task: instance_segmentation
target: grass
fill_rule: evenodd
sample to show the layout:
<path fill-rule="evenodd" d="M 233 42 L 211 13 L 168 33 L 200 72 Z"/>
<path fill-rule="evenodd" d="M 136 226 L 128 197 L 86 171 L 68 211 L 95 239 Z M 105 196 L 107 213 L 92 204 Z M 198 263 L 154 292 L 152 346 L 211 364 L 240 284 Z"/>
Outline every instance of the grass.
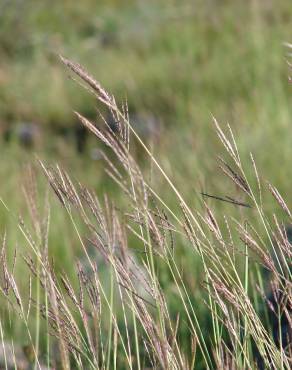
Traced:
<path fill-rule="evenodd" d="M 286 1 L 280 1 L 275 8 L 251 2 L 244 6 L 237 1 L 227 6 L 214 5 L 214 12 L 210 12 L 208 5 L 199 5 L 194 9 L 191 2 L 185 1 L 175 7 L 162 1 L 154 2 L 150 1 L 147 6 L 129 2 L 127 6 L 123 4 L 117 7 L 96 5 L 89 1 L 80 9 L 55 3 L 49 7 L 45 3 L 30 12 L 30 6 L 24 7 L 31 16 L 23 19 L 28 41 L 26 45 L 18 36 L 11 35 L 17 41 L 8 43 L 13 48 L 14 58 L 4 49 L 1 66 L 3 83 L 2 115 L 9 114 L 15 115 L 11 121 L 21 119 L 39 120 L 43 124 L 62 124 L 71 120 L 71 107 L 75 106 L 79 111 L 88 110 L 88 101 L 85 95 L 73 89 L 64 79 L 55 58 L 55 53 L 66 55 L 75 55 L 78 49 L 78 60 L 92 70 L 97 70 L 102 81 L 117 96 L 122 97 L 127 93 L 133 111 L 148 110 L 163 117 L 164 121 L 173 123 L 179 121 L 187 127 L 189 122 L 209 122 L 209 116 L 203 116 L 207 110 L 230 118 L 239 115 L 249 121 L 248 112 L 255 113 L 259 117 L 264 112 L 269 117 L 270 113 L 260 109 L 264 98 L 268 100 L 276 96 L 281 105 L 268 104 L 278 117 L 278 110 L 284 114 L 288 109 L 285 101 L 288 97 L 288 89 L 285 83 L 287 73 L 283 60 L 282 42 L 289 39 L 289 13 Z M 11 18 L 7 17 L 7 28 L 12 26 L 17 13 L 11 4 Z M 113 44 L 103 45 L 100 39 L 105 35 L 113 38 Z M 5 103 L 14 103 L 13 113 Z M 241 24 L 238 20 L 238 13 L 246 21 Z M 274 95 L 268 90 L 267 86 L 273 86 Z M 5 40 L 9 36 L 2 25 Z M 84 32 L 85 27 L 92 29 L 89 33 Z M 37 37 L 41 40 L 36 43 L 33 39 Z"/>
<path fill-rule="evenodd" d="M 8 312 L 15 309 L 26 329 L 36 367 L 41 367 L 40 335 L 44 341 L 49 365 L 58 362 L 62 368 L 118 368 L 143 368 L 148 367 L 169 369 L 204 368 L 289 368 L 291 364 L 289 346 L 282 345 L 290 336 L 291 327 L 287 332 L 288 338 L 281 333 L 290 308 L 290 243 L 284 228 L 283 217 L 270 220 L 261 201 L 266 192 L 252 156 L 249 164 L 254 180 L 254 185 L 247 176 L 230 125 L 225 133 L 215 119 L 215 131 L 226 152 L 220 160 L 221 170 L 238 189 L 236 199 L 226 198 L 225 202 L 232 203 L 236 213 L 225 213 L 219 208 L 213 209 L 204 198 L 196 208 L 185 201 L 184 196 L 131 126 L 124 106 L 119 107 L 113 97 L 79 65 L 61 57 L 64 64 L 91 88 L 98 101 L 106 107 L 119 123 L 116 133 L 105 122 L 105 129 L 99 128 L 85 117 L 77 113 L 79 120 L 98 139 L 111 149 L 115 159 L 109 159 L 108 154 L 104 154 L 108 174 L 119 187 L 126 202 L 115 203 L 107 196 L 103 200 L 81 184 L 74 184 L 66 172 L 58 166 L 54 168 L 42 162 L 40 164 L 55 195 L 66 212 L 77 240 L 85 256 L 85 261 L 78 260 L 76 275 L 70 278 L 66 272 L 56 273 L 48 253 L 50 214 L 49 204 L 45 202 L 44 217 L 39 211 L 34 180 L 32 174 L 25 192 L 31 215 L 33 229 L 32 233 L 21 219 L 17 226 L 25 238 L 33 257 L 23 257 L 30 271 L 29 295 L 20 292 L 23 287 L 18 285 L 7 264 L 5 253 L 2 251 L 2 293 L 8 302 Z M 129 138 L 133 135 L 151 163 L 153 177 L 162 179 L 166 191 L 160 194 L 146 172 L 137 163 L 130 152 Z M 186 277 L 185 266 L 190 267 L 190 261 L 200 261 L 201 267 L 192 278 L 200 277 L 204 290 L 193 296 L 191 277 Z M 282 211 L 286 213 L 286 223 L 291 222 L 291 212 L 276 188 L 269 184 L 268 189 Z M 272 296 L 267 298 L 256 293 L 255 288 L 263 286 L 264 269 L 269 270 Z M 59 356 L 53 356 L 48 335 L 42 334 L 52 332 L 58 345 Z M 100 257 L 108 267 L 105 278 L 100 269 Z M 263 306 L 269 318 L 267 323 L 260 313 Z M 277 334 L 274 326 L 269 310 L 275 313 Z M 41 317 L 47 322 L 47 330 L 40 327 Z M 207 316 L 209 321 L 210 332 L 202 322 Z M 38 319 L 31 324 L 33 308 Z M 171 204 L 165 197 L 167 192 L 173 196 Z M 171 295 L 178 301 L 173 308 Z M 207 305 L 202 313 L 202 304 Z"/>
<path fill-rule="evenodd" d="M 256 258 L 246 241 L 248 231 L 264 251 L 271 246 L 272 232 L 276 230 L 274 215 L 285 224 L 290 220 L 266 187 L 266 181 L 274 182 L 289 207 L 291 198 L 288 176 L 291 159 L 289 128 L 291 113 L 291 87 L 287 82 L 288 69 L 284 61 L 288 50 L 282 43 L 290 38 L 291 11 L 287 0 L 274 3 L 226 1 L 221 4 L 200 2 L 195 9 L 191 1 L 179 2 L 149 1 L 146 5 L 136 2 L 93 2 L 86 0 L 86 6 L 54 3 L 35 6 L 28 0 L 23 10 L 27 16 L 18 21 L 19 12 L 12 1 L 5 9 L 5 22 L 1 22 L 0 63 L 1 98 L 0 124 L 12 126 L 21 120 L 35 121 L 42 126 L 44 140 L 36 149 L 38 158 L 49 164 L 57 162 L 70 174 L 77 189 L 79 181 L 98 194 L 106 220 L 101 226 L 94 215 L 87 215 L 96 227 L 100 227 L 110 240 L 122 237 L 118 228 L 130 227 L 121 243 L 127 250 L 132 248 L 139 267 L 144 268 L 153 296 L 150 305 L 137 297 L 134 277 L 123 276 L 117 256 L 105 256 L 107 264 L 101 262 L 98 250 L 85 239 L 93 233 L 84 214 L 72 209 L 66 200 L 66 207 L 62 207 L 53 193 L 49 193 L 50 225 L 48 237 L 49 257 L 55 268 L 58 283 L 48 295 L 37 281 L 31 283 L 36 305 L 29 315 L 29 332 L 23 320 L 12 320 L 16 316 L 8 303 L 3 306 L 1 316 L 5 339 L 17 338 L 15 345 L 27 345 L 32 356 L 40 341 L 40 361 L 62 361 L 64 369 L 68 367 L 68 356 L 73 366 L 87 368 L 102 364 L 106 368 L 131 368 L 144 368 L 153 361 L 156 367 L 173 367 L 192 368 L 191 349 L 195 352 L 195 368 L 206 368 L 210 357 L 213 367 L 228 367 L 223 361 L 233 361 L 235 368 L 244 368 L 254 361 L 253 342 L 272 353 L 277 368 L 285 367 L 285 355 L 280 361 L 277 348 L 263 334 L 259 321 L 264 301 L 255 286 L 266 286 L 265 277 L 262 273 L 262 255 Z M 104 161 L 91 161 L 87 152 L 83 157 L 77 157 L 72 147 L 52 134 L 57 127 L 74 125 L 76 120 L 72 108 L 87 118 L 95 114 L 96 99 L 67 79 L 56 57 L 57 53 L 72 56 L 93 72 L 120 102 L 127 95 L 131 121 L 135 113 L 154 114 L 164 125 L 158 143 L 144 142 L 151 150 L 149 156 L 133 136 L 130 150 L 143 174 L 143 182 L 138 175 L 136 165 L 125 168 L 130 200 L 104 172 Z M 43 251 L 43 236 L 35 222 L 28 221 L 31 213 L 25 197 L 21 189 L 27 180 L 27 165 L 37 159 L 14 143 L 3 147 L 0 163 L 1 178 L 8 179 L 1 184 L 0 196 L 11 211 L 1 208 L 0 217 L 1 236 L 6 234 L 8 261 L 12 265 L 15 248 L 18 254 L 14 275 L 26 309 L 29 302 L 28 271 L 21 257 L 31 252 L 31 241 L 16 227 L 20 213 L 38 248 Z M 84 312 L 76 316 L 76 307 L 71 306 L 68 286 L 61 287 L 60 273 L 65 274 L 78 292 L 76 268 L 71 267 L 80 260 L 98 283 L 100 297 L 102 310 L 90 306 L 90 297 L 85 298 L 85 304 L 100 320 L 100 328 L 87 331 Z M 221 155 L 230 163 L 235 160 L 223 154 L 223 148 L 212 122 L 212 114 L 221 122 L 229 122 L 234 133 L 241 160 L 235 167 L 255 192 L 255 199 L 242 191 L 220 172 L 216 156 Z M 74 316 L 74 329 L 82 333 L 77 351 L 81 350 L 81 359 L 61 336 L 74 335 L 58 329 L 59 322 L 55 320 L 60 355 L 53 357 L 55 339 L 49 339 L 45 323 L 39 315 L 36 321 L 32 314 L 38 312 L 40 302 L 52 310 L 52 321 L 58 310 L 59 291 L 68 317 Z M 39 198 L 40 224 L 45 224 L 47 209 L 45 198 L 49 188 L 38 165 L 34 166 Z M 210 198 L 202 199 L 201 192 L 222 197 L 228 196 L 253 205 L 252 209 L 237 206 Z M 34 260 L 47 284 L 51 287 L 52 271 L 46 271 L 45 253 Z M 261 175 L 262 205 L 250 152 L 252 152 Z M 84 256 L 82 243 L 87 247 L 90 261 L 99 260 L 98 276 Z M 92 138 L 90 144 L 106 151 L 111 161 L 122 171 L 113 154 Z M 143 196 L 143 183 L 147 183 L 156 192 L 146 202 Z M 174 231 L 168 230 L 167 222 L 155 214 L 165 211 Z M 90 346 L 90 335 L 98 336 L 93 344 L 97 348 L 98 358 Z M 201 237 L 196 229 L 197 221 L 204 230 L 206 240 Z M 211 223 L 216 218 L 223 242 Z M 139 310 L 143 309 L 152 326 L 148 327 Z M 232 235 L 232 252 L 222 247 L 230 244 L 229 227 Z M 273 271 L 273 277 L 281 285 L 280 273 Z M 234 351 L 227 355 L 230 342 L 235 343 Z M 58 170 L 53 180 L 61 187 Z M 258 231 L 260 238 L 251 232 L 250 223 Z M 169 358 L 158 349 L 168 347 Z M 226 306 L 232 321 L 225 320 Z M 244 300 L 247 294 L 251 300 L 252 307 Z M 134 213 L 135 217 L 129 219 L 123 214 Z M 170 254 L 174 242 L 175 255 Z M 150 342 L 156 335 L 158 343 Z M 167 206 L 161 205 L 158 195 Z M 127 120 L 121 119 L 127 129 Z M 237 226 L 236 219 L 244 228 Z"/>
<path fill-rule="evenodd" d="M 253 152 L 261 168 L 268 168 L 271 176 L 279 186 L 284 186 L 287 168 L 291 155 L 288 135 L 285 134 L 290 124 L 291 110 L 289 85 L 287 81 L 288 70 L 284 60 L 287 52 L 282 43 L 289 40 L 291 12 L 286 1 L 277 2 L 277 7 L 252 1 L 244 5 L 239 1 L 222 5 L 199 3 L 195 9 L 190 1 L 185 1 L 178 5 L 164 1 L 150 2 L 144 5 L 134 2 L 95 5 L 88 0 L 85 6 L 76 8 L 56 2 L 51 6 L 44 3 L 30 11 L 33 6 L 28 1 L 24 7 L 28 16 L 22 18 L 21 26 L 28 42 L 24 44 L 18 28 L 13 26 L 18 13 L 13 4 L 6 7 L 6 22 L 2 23 L 1 84 L 1 124 L 13 126 L 20 121 L 37 122 L 44 130 L 44 136 L 51 135 L 52 128 L 67 127 L 77 124 L 72 112 L 72 107 L 85 115 L 94 114 L 95 105 L 84 91 L 76 91 L 73 84 L 66 80 L 56 58 L 57 53 L 73 57 L 92 71 L 96 71 L 103 84 L 120 99 L 128 96 L 130 114 L 150 113 L 158 117 L 163 124 L 165 140 L 161 143 L 167 162 L 173 140 L 177 141 L 177 150 L 170 162 L 176 161 L 176 170 L 203 172 L 208 178 L 215 165 L 209 156 L 205 156 L 205 149 L 217 151 L 218 146 L 214 136 L 210 138 L 211 114 L 215 115 L 220 122 L 229 122 L 238 136 L 238 145 L 246 159 Z M 104 34 L 113 38 L 113 44 L 104 45 L 101 40 Z M 47 152 L 56 151 L 51 139 Z M 269 151 L 261 149 L 264 144 L 275 154 L 269 156 Z M 5 43 L 13 49 L 10 53 L 4 47 Z M 279 142 L 283 142 L 281 154 L 278 149 Z M 8 35 L 10 27 L 16 34 Z M 8 42 L 8 36 L 13 37 L 14 42 Z M 39 38 L 40 42 L 34 42 L 34 38 Z M 243 22 L 238 21 L 239 13 Z M 194 149 L 198 155 L 191 154 Z M 281 188 L 290 197 L 289 192 Z"/>

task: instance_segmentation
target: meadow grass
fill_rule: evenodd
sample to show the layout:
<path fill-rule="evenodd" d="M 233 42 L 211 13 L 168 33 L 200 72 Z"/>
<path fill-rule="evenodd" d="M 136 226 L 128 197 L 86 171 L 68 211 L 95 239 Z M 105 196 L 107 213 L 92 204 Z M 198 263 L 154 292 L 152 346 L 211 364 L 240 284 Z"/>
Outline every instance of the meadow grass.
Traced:
<path fill-rule="evenodd" d="M 196 4 L 186 0 L 179 4 L 167 1 L 150 1 L 145 4 L 138 2 L 95 2 L 88 0 L 82 5 L 61 4 L 56 1 L 49 5 L 45 3 L 36 7 L 28 1 L 23 7 L 28 17 L 21 17 L 19 27 L 15 27 L 20 10 L 13 2 L 4 8 L 1 26 L 1 84 L 0 115 L 1 125 L 13 126 L 21 121 L 37 122 L 44 130 L 43 137 L 49 135 L 53 139 L 43 140 L 40 150 L 49 155 L 55 151 L 53 131 L 59 127 L 69 127 L 77 124 L 71 107 L 86 115 L 95 115 L 95 104 L 83 90 L 76 91 L 73 84 L 66 80 L 56 58 L 57 53 L 72 56 L 92 71 L 97 71 L 100 80 L 119 99 L 128 98 L 130 114 L 151 113 L 161 121 L 164 127 L 163 138 L 159 145 L 161 156 L 165 154 L 165 162 L 175 163 L 176 172 L 182 171 L 182 179 L 197 177 L 209 179 L 214 170 L 215 162 L 212 156 L 205 155 L 206 150 L 216 152 L 219 148 L 215 136 L 210 135 L 212 114 L 221 122 L 229 122 L 238 137 L 238 145 L 244 158 L 253 152 L 261 169 L 268 169 L 271 176 L 288 198 L 290 194 L 285 187 L 287 170 L 291 156 L 288 134 L 291 114 L 290 86 L 287 82 L 288 69 L 284 59 L 289 51 L 283 45 L 283 41 L 289 41 L 291 12 L 287 1 L 270 2 L 248 1 L 245 5 L 240 1 L 218 3 L 201 1 Z M 102 40 L 106 36 L 111 40 L 105 45 Z M 170 149 L 175 139 L 176 151 Z"/>
<path fill-rule="evenodd" d="M 76 261 L 75 274 L 59 270 L 50 256 L 50 203 L 46 200 L 43 205 L 43 213 L 37 199 L 37 187 L 33 172 L 29 170 L 23 192 L 30 211 L 31 227 L 20 217 L 17 223 L 19 231 L 24 237 L 30 253 L 24 253 L 20 262 L 16 260 L 21 250 L 16 249 L 11 262 L 7 262 L 5 237 L 1 256 L 2 268 L 2 294 L 6 301 L 8 319 L 16 311 L 22 330 L 26 331 L 32 361 L 39 369 L 45 357 L 49 366 L 68 368 L 143 368 L 150 367 L 159 369 L 228 368 L 291 368 L 291 330 L 289 318 L 291 307 L 291 246 L 285 226 L 291 222 L 291 213 L 280 193 L 273 185 L 264 183 L 252 155 L 247 163 L 242 161 L 232 129 L 229 125 L 223 130 L 214 117 L 214 128 L 224 153 L 218 159 L 220 169 L 230 182 L 229 189 L 222 197 L 204 192 L 197 207 L 185 200 L 184 195 L 131 125 L 126 104 L 118 105 L 114 97 L 78 64 L 61 57 L 62 62 L 88 86 L 98 103 L 104 105 L 117 123 L 114 132 L 105 119 L 103 128 L 76 112 L 78 120 L 113 153 L 104 150 L 102 154 L 107 174 L 118 187 L 123 195 L 120 200 L 100 195 L 74 180 L 59 165 L 51 166 L 40 160 L 39 164 L 52 190 L 66 214 L 84 257 Z M 130 137 L 136 141 L 147 157 L 151 171 L 141 168 L 130 151 Z M 264 199 L 269 193 L 276 203 L 281 215 L 269 215 L 264 208 Z M 26 265 L 30 274 L 25 286 L 24 274 L 19 284 L 17 277 L 18 264 Z M 209 198 L 234 208 L 232 213 L 210 205 Z M 14 329 L 14 323 L 8 320 L 2 332 Z M 156 178 L 162 181 L 156 190 Z M 248 176 L 245 170 L 246 166 L 250 168 Z M 172 194 L 170 202 L 166 194 Z"/>
<path fill-rule="evenodd" d="M 287 1 L 269 2 L 200 2 L 196 8 L 191 1 L 176 2 L 118 3 L 98 5 L 88 0 L 86 6 L 54 4 L 24 7 L 27 14 L 10 35 L 8 31 L 18 18 L 14 8 L 6 8 L 6 23 L 1 22 L 1 36 L 1 124 L 36 120 L 48 132 L 55 126 L 74 124 L 73 108 L 86 117 L 96 110 L 96 99 L 65 78 L 55 54 L 59 52 L 73 56 L 88 67 L 121 102 L 127 93 L 130 114 L 138 112 L 150 112 L 161 119 L 164 128 L 158 144 L 149 146 L 150 154 L 132 137 L 130 155 L 139 155 L 138 164 L 126 153 L 121 164 L 114 163 L 127 179 L 125 194 L 104 172 L 104 161 L 91 161 L 86 155 L 80 159 L 67 144 L 43 141 L 37 154 L 64 201 L 63 208 L 54 193 L 49 194 L 49 207 L 46 201 L 48 187 L 39 165 L 34 165 L 37 185 L 41 206 L 34 207 L 36 195 L 25 196 L 22 189 L 27 181 L 27 164 L 37 160 L 16 145 L 4 146 L 0 161 L 2 182 L 0 196 L 9 209 L 1 208 L 1 235 L 6 238 L 8 262 L 13 265 L 15 249 L 18 255 L 13 274 L 23 298 L 24 312 L 17 302 L 2 305 L 1 320 L 5 341 L 13 339 L 16 345 L 29 344 L 31 363 L 36 357 L 67 369 L 70 365 L 79 368 L 142 368 L 149 366 L 159 368 L 248 368 L 254 361 L 254 341 L 260 349 L 260 353 L 277 368 L 288 368 L 286 356 L 274 345 L 270 330 L 268 336 L 261 325 L 262 316 L 258 317 L 265 303 L 262 293 L 266 283 L 262 265 L 270 261 L 259 249 L 272 248 L 276 236 L 280 247 L 285 245 L 285 236 L 275 223 L 274 214 L 281 223 L 289 223 L 289 217 L 268 190 L 267 181 L 275 183 L 287 204 L 292 204 L 288 173 L 292 155 L 289 135 L 291 87 L 287 82 L 286 49 L 281 43 L 290 37 L 291 10 Z M 212 114 L 221 122 L 230 122 L 241 159 L 223 155 L 222 136 L 217 137 Z M 217 155 L 223 156 L 248 183 L 254 193 L 248 195 L 221 173 Z M 21 257 L 32 253 L 39 278 L 29 284 L 28 269 Z M 229 196 L 252 207 L 243 207 L 202 196 L 201 192 L 221 197 Z M 143 270 L 146 278 L 133 275 L 126 268 L 134 253 L 136 265 Z M 102 205 L 100 210 L 96 199 L 86 198 L 78 185 L 79 181 L 97 194 Z M 93 288 L 79 269 L 81 296 L 78 290 L 77 268 L 71 267 L 78 261 L 93 280 Z M 47 169 L 47 164 L 60 163 L 73 178 L 74 187 L 60 170 Z M 283 285 L 281 265 L 268 278 Z M 115 114 L 119 114 L 125 133 L 128 128 L 128 117 L 114 106 Z M 78 300 L 88 292 L 84 307 L 75 301 L 69 283 L 75 288 Z M 49 339 L 47 325 L 41 314 L 49 321 L 58 340 Z M 256 172 L 249 153 L 252 152 L 260 173 L 261 197 Z M 97 288 L 102 308 L 90 305 Z M 8 275 L 9 294 L 13 296 L 13 279 Z M 105 216 L 101 221 L 93 212 L 93 206 Z M 19 223 L 18 212 L 25 221 L 25 231 Z M 103 144 L 97 144 L 113 161 L 112 157 Z M 44 233 L 49 211 L 49 234 Z M 123 248 L 117 256 L 111 248 Z M 21 315 L 17 321 L 12 305 Z M 102 234 L 104 245 L 96 244 Z M 92 263 L 98 260 L 98 274 Z M 56 285 L 52 264 L 58 277 Z M 37 220 L 35 211 L 28 211 L 39 207 Z M 49 246 L 46 258 L 46 242 Z"/>

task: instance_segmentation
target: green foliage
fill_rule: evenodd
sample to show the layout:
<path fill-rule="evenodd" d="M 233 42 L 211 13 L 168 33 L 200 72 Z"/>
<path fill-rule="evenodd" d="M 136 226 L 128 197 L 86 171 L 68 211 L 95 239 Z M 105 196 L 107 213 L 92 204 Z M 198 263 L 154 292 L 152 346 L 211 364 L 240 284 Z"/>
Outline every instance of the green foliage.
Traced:
<path fill-rule="evenodd" d="M 131 118 L 136 113 L 151 113 L 163 123 L 162 135 L 150 144 L 162 167 L 170 177 L 191 209 L 203 209 L 201 191 L 246 200 L 237 188 L 219 174 L 216 156 L 222 153 L 222 147 L 216 136 L 212 121 L 212 114 L 221 122 L 229 122 L 235 134 L 246 177 L 255 189 L 258 185 L 250 159 L 251 151 L 264 179 L 275 183 L 288 205 L 292 202 L 289 180 L 292 154 L 290 127 L 291 115 L 291 87 L 287 82 L 288 71 L 284 58 L 287 51 L 281 43 L 289 41 L 292 16 L 289 1 L 182 1 L 61 1 L 19 1 L 3 2 L 0 14 L 0 126 L 15 126 L 21 121 L 37 122 L 43 129 L 43 140 L 36 150 L 38 158 L 50 163 L 61 163 L 74 179 L 95 190 L 100 197 L 105 193 L 123 209 L 129 205 L 123 193 L 104 173 L 104 162 L 90 160 L 88 152 L 79 158 L 75 153 L 72 142 L 64 142 L 54 135 L 54 130 L 75 124 L 74 110 L 93 118 L 96 114 L 96 101 L 86 92 L 67 79 L 56 54 L 61 53 L 84 65 L 120 101 L 127 96 Z M 7 235 L 9 247 L 8 259 L 12 264 L 15 246 L 19 255 L 27 253 L 26 240 L 16 228 L 19 213 L 26 221 L 30 215 L 22 192 L 27 170 L 26 164 L 35 160 L 31 153 L 21 148 L 15 142 L 8 146 L 4 145 L 0 159 L 0 175 L 3 180 L 0 186 L 0 198 L 10 210 L 0 208 L 0 234 Z M 208 293 L 202 289 L 206 278 L 201 259 L 188 249 L 188 241 L 176 235 L 176 262 L 191 298 L 187 309 L 195 308 L 208 346 L 215 341 L 216 335 L 209 336 L 213 330 L 223 330 L 220 323 L 215 329 L 208 309 Z M 49 239 L 49 255 L 53 260 L 57 272 L 65 272 L 77 287 L 76 271 L 71 266 L 83 256 L 80 240 L 72 230 L 72 221 L 51 193 L 50 198 L 51 217 Z M 158 279 L 167 300 L 172 323 L 180 313 L 178 340 L 184 351 L 190 344 L 190 330 L 187 316 L 168 266 L 158 263 L 156 267 Z M 208 204 L 215 206 L 225 240 L 229 236 L 222 217 L 248 219 L 262 233 L 265 243 L 269 238 L 257 213 L 253 210 L 236 208 L 231 205 L 210 200 Z M 133 145 L 147 179 L 174 212 L 181 217 L 181 209 L 174 196 L 153 167 L 153 161 L 144 161 L 145 157 Z M 282 221 L 287 220 L 283 210 L 267 192 L 263 192 L 263 206 L 267 223 L 275 215 Z M 30 342 L 26 326 L 19 319 L 15 324 L 10 319 L 6 320 L 5 335 L 18 339 L 25 333 L 21 346 Z M 21 278 L 28 273 L 19 257 L 15 274 L 23 291 L 28 292 L 27 282 Z M 37 183 L 44 200 L 49 186 L 37 170 Z M 88 231 L 79 216 L 74 214 L 77 230 L 86 237 Z M 240 276 L 245 277 L 241 253 L 235 265 Z M 109 291 L 108 269 L 104 268 L 99 276 Z M 106 333 L 112 315 L 105 309 L 103 325 Z M 40 343 L 42 351 L 46 352 L 47 336 L 41 334 Z M 131 338 L 136 338 L 132 316 L 129 320 Z M 33 337 L 39 331 L 38 324 L 32 320 L 31 327 Z M 6 305 L 1 314 L 5 319 L 13 314 Z M 250 272 L 257 284 L 261 280 L 257 276 L 257 266 Z M 196 368 L 204 368 L 203 359 L 198 356 Z M 106 148 L 92 140 L 89 147 Z M 136 239 L 130 237 L 129 243 L 140 246 Z M 141 343 L 141 359 L 147 356 Z M 209 242 L 216 244 L 215 238 L 210 233 Z M 121 355 L 123 366 L 127 367 L 127 359 Z M 41 323 L 41 333 L 46 332 L 45 323 Z M 34 233 L 34 225 L 29 224 L 30 233 Z M 238 236 L 234 236 L 235 244 L 241 242 Z"/>

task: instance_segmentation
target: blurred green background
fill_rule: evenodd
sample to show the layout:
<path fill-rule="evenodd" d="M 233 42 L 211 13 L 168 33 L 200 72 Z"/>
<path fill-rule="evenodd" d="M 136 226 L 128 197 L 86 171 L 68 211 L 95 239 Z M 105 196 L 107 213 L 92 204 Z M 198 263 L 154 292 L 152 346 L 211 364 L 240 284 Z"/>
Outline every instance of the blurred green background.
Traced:
<path fill-rule="evenodd" d="M 28 215 L 22 190 L 28 164 L 33 163 L 37 170 L 36 157 L 50 163 L 59 162 L 76 179 L 101 194 L 105 192 L 119 199 L 119 193 L 104 173 L 97 151 L 102 147 L 90 136 L 82 149 L 78 147 L 78 137 L 85 134 L 79 130 L 73 110 L 98 121 L 95 101 L 89 94 L 67 77 L 68 73 L 57 58 L 59 53 L 81 64 L 121 101 L 128 99 L 130 118 L 192 207 L 199 201 L 197 193 L 202 190 L 219 195 L 234 194 L 234 190 L 219 172 L 216 158 L 222 151 L 212 123 L 212 115 L 224 125 L 228 122 L 233 129 L 243 160 L 249 161 L 249 152 L 253 153 L 262 177 L 276 185 L 289 206 L 292 201 L 291 185 L 292 135 L 292 86 L 288 82 L 289 69 L 286 62 L 289 57 L 289 48 L 283 44 L 291 41 L 292 8 L 290 0 L 182 0 L 176 1 L 168 0 L 102 0 L 64 1 L 52 0 L 0 0 L 0 130 L 1 134 L 0 177 L 0 197 L 11 211 L 0 206 L 0 236 L 6 232 L 9 243 L 13 246 L 20 243 L 15 218 L 18 213 Z M 57 201 L 51 196 L 51 213 L 50 251 L 56 258 L 56 266 L 70 271 L 73 259 L 81 253 L 78 240 L 72 232 L 72 226 Z M 195 289 L 197 282 L 192 280 L 194 266 L 187 266 L 187 258 L 183 254 L 182 261 L 190 286 Z M 264 204 L 267 212 L 282 213 L 270 196 Z M 40 198 L 45 196 L 46 181 L 39 175 Z M 136 152 L 142 167 L 148 168 L 138 148 Z M 154 184 L 168 196 L 158 178 L 153 178 Z M 247 173 L 252 173 L 252 166 L 246 166 Z"/>
<path fill-rule="evenodd" d="M 212 114 L 222 123 L 229 123 L 234 130 L 243 159 L 253 153 L 263 177 L 276 184 L 289 205 L 292 198 L 289 183 L 292 150 L 291 141 L 291 86 L 288 82 L 289 70 L 286 61 L 290 50 L 282 44 L 291 41 L 292 8 L 288 0 L 217 1 L 213 0 L 100 1 L 86 0 L 81 2 L 65 1 L 1 0 L 0 12 L 0 106 L 1 150 L 0 165 L 1 181 L 0 194 L 15 209 L 21 206 L 20 187 L 24 165 L 34 160 L 35 152 L 41 159 L 62 162 L 72 175 L 97 189 L 109 188 L 96 151 L 100 146 L 92 138 L 87 140 L 83 153 L 77 155 L 76 136 L 80 135 L 73 109 L 91 118 L 97 118 L 96 103 L 92 97 L 74 82 L 67 78 L 68 74 L 58 59 L 59 53 L 85 66 L 119 101 L 127 99 L 132 120 L 168 172 L 185 189 L 186 197 L 194 198 L 194 188 L 222 194 L 226 185 L 217 171 L 216 157 L 221 149 L 212 126 Z M 0 232 L 7 228 L 6 211 L 0 210 Z M 26 134 L 26 130 L 33 134 L 33 146 L 27 151 Z M 274 204 L 265 203 L 273 211 Z"/>

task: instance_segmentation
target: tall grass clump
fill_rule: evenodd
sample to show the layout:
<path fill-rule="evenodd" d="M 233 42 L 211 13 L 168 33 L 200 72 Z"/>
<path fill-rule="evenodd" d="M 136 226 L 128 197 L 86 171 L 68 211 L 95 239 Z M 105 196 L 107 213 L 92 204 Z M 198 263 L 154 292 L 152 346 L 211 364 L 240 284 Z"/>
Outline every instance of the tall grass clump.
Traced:
<path fill-rule="evenodd" d="M 88 369 L 283 369 L 291 369 L 291 238 L 289 225 L 292 221 L 291 211 L 276 187 L 262 179 L 252 155 L 249 163 L 243 163 L 230 125 L 224 130 L 214 117 L 214 128 L 225 152 L 218 157 L 219 167 L 231 182 L 223 197 L 202 191 L 200 205 L 195 208 L 185 201 L 185 196 L 132 127 L 126 102 L 121 104 L 78 64 L 61 57 L 62 62 L 71 70 L 81 85 L 94 95 L 99 106 L 98 114 L 103 122 L 103 127 L 76 112 L 78 119 L 103 145 L 101 152 L 106 172 L 123 195 L 121 202 L 117 203 L 106 195 L 98 194 L 72 179 L 64 169 L 38 161 L 53 191 L 66 211 L 85 257 L 77 261 L 73 276 L 54 270 L 55 262 L 51 259 L 48 234 L 50 219 L 49 203 L 47 202 L 42 216 L 36 203 L 36 190 L 32 180 L 25 193 L 31 211 L 33 233 L 21 219 L 18 224 L 32 253 L 22 256 L 30 272 L 28 294 L 22 293 L 14 276 L 14 261 L 7 262 L 5 238 L 1 255 L 1 291 L 9 305 L 10 312 L 17 312 L 29 335 L 35 368 L 42 368 L 42 352 L 48 367 Z M 133 156 L 132 144 L 145 153 L 150 165 L 150 173 L 141 168 Z M 264 200 L 270 194 L 274 199 L 282 217 L 266 214 Z M 217 202 L 225 202 L 236 209 L 229 216 L 216 208 Z M 193 275 L 184 270 L 183 259 L 189 259 L 189 264 L 194 263 Z M 33 332 L 30 326 L 32 310 L 37 318 Z M 157 190 L 153 178 L 161 178 L 162 186 Z M 245 175 L 248 165 L 253 169 L 253 177 Z M 107 265 L 106 274 L 101 274 L 101 265 Z M 113 118 L 110 126 L 107 122 L 108 114 Z M 172 193 L 172 203 L 164 196 Z M 85 229 L 78 228 L 81 220 Z"/>

